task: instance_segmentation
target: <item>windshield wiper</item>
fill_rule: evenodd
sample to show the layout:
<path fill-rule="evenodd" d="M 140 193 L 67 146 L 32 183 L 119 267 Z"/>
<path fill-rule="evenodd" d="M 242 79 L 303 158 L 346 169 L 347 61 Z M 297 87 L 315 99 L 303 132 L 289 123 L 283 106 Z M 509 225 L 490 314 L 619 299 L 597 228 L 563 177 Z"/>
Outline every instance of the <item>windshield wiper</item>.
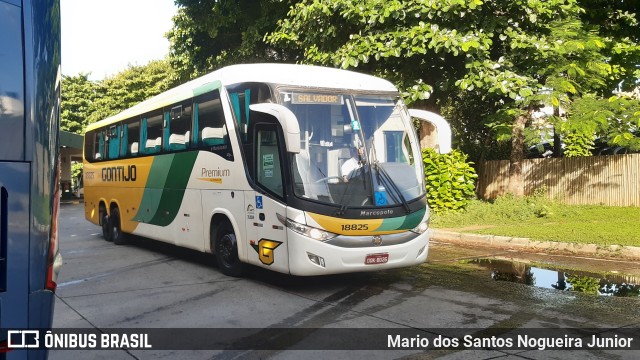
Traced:
<path fill-rule="evenodd" d="M 347 181 L 347 185 L 345 189 L 341 195 L 339 202 L 341 206 L 339 210 L 336 213 L 336 215 L 340 216 L 344 215 L 345 211 L 348 209 L 348 205 L 343 202 L 346 194 L 348 194 L 352 184 L 356 172 L 359 172 L 362 179 L 363 187 L 366 191 L 367 185 L 367 178 L 365 168 L 365 166 L 371 166 L 365 160 L 362 156 L 359 156 L 359 161 L 360 167 L 354 171 L 352 171 Z"/>
<path fill-rule="evenodd" d="M 407 214 L 410 212 L 410 208 L 405 198 L 402 193 L 388 173 L 380 164 L 377 160 L 376 160 L 373 166 L 376 171 L 376 174 L 379 181 L 381 183 L 386 187 L 388 186 L 393 190 L 392 195 L 397 203 L 398 202 L 393 193 L 395 192 L 398 196 Z"/>

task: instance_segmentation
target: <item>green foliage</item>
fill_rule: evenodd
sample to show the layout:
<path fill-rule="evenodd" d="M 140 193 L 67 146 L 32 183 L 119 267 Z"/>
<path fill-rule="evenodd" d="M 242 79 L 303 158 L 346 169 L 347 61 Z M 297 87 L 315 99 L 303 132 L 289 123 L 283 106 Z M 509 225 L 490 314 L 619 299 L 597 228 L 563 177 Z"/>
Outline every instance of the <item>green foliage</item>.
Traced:
<path fill-rule="evenodd" d="M 626 89 L 640 77 L 640 54 L 637 6 L 628 1 L 588 0 L 557 0 L 537 1 L 515 0 L 371 0 L 367 1 L 319 0 L 178 0 L 179 9 L 168 37 L 171 43 L 170 60 L 181 82 L 216 68 L 233 63 L 265 61 L 293 61 L 349 68 L 382 76 L 394 82 L 408 103 L 436 103 L 443 107 L 469 103 L 480 106 L 463 106 L 464 111 L 455 110 L 454 131 L 465 151 L 484 158 L 487 147 L 502 147 L 495 139 L 540 136 L 539 129 L 512 132 L 519 113 L 547 105 L 565 108 L 588 92 L 606 97 L 622 83 Z M 585 131 L 566 130 L 571 155 L 585 155 L 589 144 Z M 627 141 L 630 135 L 620 131 L 606 136 L 621 144 Z M 516 139 L 515 144 L 522 144 L 524 139 Z"/>
<path fill-rule="evenodd" d="M 523 221 L 532 218 L 552 218 L 554 214 L 553 206 L 551 201 L 547 199 L 543 193 L 538 193 L 531 196 L 521 198 L 517 198 L 511 195 L 509 195 L 496 199 L 495 204 L 500 210 L 499 215 L 507 219 L 511 219 Z"/>
<path fill-rule="evenodd" d="M 472 162 L 477 163 L 487 160 L 505 159 L 509 157 L 509 143 L 502 141 L 499 135 L 506 132 L 510 138 L 511 126 L 505 125 L 507 121 L 496 121 L 496 114 L 499 114 L 503 105 L 498 98 L 489 96 L 483 99 L 473 92 L 461 91 L 457 94 L 451 96 L 441 103 L 440 114 L 450 123 L 455 141 L 455 147 L 468 154 Z M 490 126 L 494 120 L 498 127 Z"/>
<path fill-rule="evenodd" d="M 621 95 L 612 96 L 608 99 L 602 99 L 592 94 L 575 100 L 569 110 L 569 116 L 560 128 L 564 135 L 565 139 L 569 139 L 569 144 L 573 140 L 572 146 L 583 153 L 593 147 L 593 138 L 597 137 L 607 144 L 626 147 L 632 150 L 640 150 L 640 134 L 638 130 L 640 126 L 640 100 Z"/>
<path fill-rule="evenodd" d="M 156 60 L 142 66 L 131 66 L 127 69 L 107 79 L 95 82 L 88 79 L 88 74 L 79 74 L 75 76 L 63 76 L 62 80 L 61 103 L 61 129 L 72 132 L 82 134 L 88 124 L 104 119 L 162 92 L 176 85 L 174 81 L 173 71 L 167 60 Z"/>
<path fill-rule="evenodd" d="M 347 2 L 340 0 L 311 0 L 299 2 L 293 6 L 287 17 L 279 22 L 278 30 L 266 37 L 269 43 L 293 49 L 305 49 L 304 61 L 313 63 L 351 68 L 358 67 L 391 77 L 407 95 L 408 100 L 425 99 L 426 88 L 443 91 L 443 95 L 458 88 L 467 91 L 477 89 L 525 104 L 542 101 L 559 103 L 578 91 L 580 86 L 593 83 L 602 84 L 602 78 L 608 76 L 612 70 L 601 50 L 611 45 L 611 41 L 590 30 L 580 19 L 581 9 L 575 0 L 532 1 L 513 1 L 507 0 L 475 1 L 444 0 L 427 2 L 416 0 L 384 0 Z"/>
<path fill-rule="evenodd" d="M 391 1 L 384 0 L 366 1 L 314 0 L 299 2 L 293 6 L 287 17 L 279 22 L 278 29 L 266 37 L 269 43 L 289 49 L 305 49 L 302 62 L 349 68 L 359 68 L 363 71 L 375 73 L 395 82 L 403 93 L 407 102 L 417 101 L 429 98 L 435 90 L 451 88 L 458 77 L 455 73 L 463 71 L 466 56 L 486 52 L 491 46 L 491 34 L 479 31 L 475 24 L 483 2 L 450 0 L 424 2 L 415 0 Z"/>
<path fill-rule="evenodd" d="M 170 60 L 171 64 L 176 71 L 176 78 L 183 82 L 223 66 L 239 63 L 283 61 L 295 56 L 299 51 L 292 51 L 293 55 L 285 53 L 280 48 L 264 42 L 263 37 L 268 33 L 275 30 L 278 20 L 285 17 L 289 7 L 296 1 L 268 0 L 177 0 L 178 12 L 173 19 L 174 25 L 167 35 L 171 45 Z"/>
<path fill-rule="evenodd" d="M 61 113 L 60 128 L 65 131 L 81 134 L 86 126 L 88 118 L 92 111 L 92 106 L 98 95 L 97 92 L 98 84 L 88 80 L 88 74 L 80 74 L 73 76 L 63 76 L 61 83 Z"/>
<path fill-rule="evenodd" d="M 513 131 L 519 115 L 525 112 L 530 121 L 531 110 L 550 105 L 565 109 L 589 92 L 605 98 L 622 83 L 626 89 L 640 77 L 640 54 L 637 6 L 628 1 L 588 0 L 466 0 L 296 0 L 176 0 L 180 8 L 168 37 L 171 43 L 171 63 L 182 81 L 231 63 L 267 61 L 293 61 L 346 68 L 379 75 L 396 83 L 407 103 L 420 103 L 425 107 L 441 106 L 453 116 L 454 133 L 463 149 L 481 159 L 501 153 L 504 143 L 494 141 L 514 138 L 513 146 L 518 146 L 528 139 L 539 138 L 544 127 L 534 128 Z M 590 145 L 585 131 L 566 129 L 570 156 L 583 155 Z M 628 131 L 604 135 L 621 144 L 628 141 Z M 516 150 L 513 162 L 521 155 Z"/>
<path fill-rule="evenodd" d="M 492 201 L 473 200 L 464 211 L 436 213 L 432 219 L 432 226 L 436 228 L 445 228 L 464 232 L 528 238 L 536 240 L 567 242 L 582 244 L 621 245 L 640 246 L 640 234 L 637 230 L 637 223 L 640 218 L 640 208 L 634 207 L 583 206 L 567 205 L 548 199 L 543 188 L 533 196 L 520 198 L 505 196 Z"/>
<path fill-rule="evenodd" d="M 515 107 L 504 107 L 498 110 L 493 114 L 486 115 L 486 121 L 485 126 L 491 129 L 497 141 L 505 142 L 511 139 L 513 131 L 513 119 L 525 114 L 523 111 Z"/>
<path fill-rule="evenodd" d="M 591 151 L 594 147 L 594 138 L 593 134 L 573 132 L 566 134 L 563 138 L 565 146 L 564 151 L 564 157 L 570 157 L 591 156 Z"/>
<path fill-rule="evenodd" d="M 422 154 L 425 167 L 425 172 L 427 196 L 430 208 L 437 212 L 441 212 L 447 210 L 463 210 L 467 205 L 475 196 L 475 179 L 478 177 L 473 168 L 471 163 L 467 161 L 467 155 L 457 150 L 454 150 L 447 154 L 440 154 L 432 149 L 423 149 Z"/>
<path fill-rule="evenodd" d="M 509 195 L 500 197 L 490 202 L 475 200 L 471 202 L 464 212 L 453 214 L 440 214 L 435 220 L 437 227 L 451 227 L 480 225 L 519 223 L 536 219 L 554 219 L 560 212 L 555 202 L 547 198 L 547 189 L 543 187 L 535 190 L 533 195 L 520 198 Z"/>
<path fill-rule="evenodd" d="M 176 85 L 173 79 L 172 70 L 167 60 L 157 60 L 143 66 L 134 66 L 130 65 L 129 68 L 113 76 L 102 81 L 97 84 L 97 95 L 87 119 L 87 124 L 95 122 L 116 114 L 136 104 L 162 92 L 167 90 Z"/>
<path fill-rule="evenodd" d="M 586 0 L 580 0 L 580 4 L 584 10 L 580 16 L 584 22 L 592 25 L 601 36 L 616 40 L 614 44 L 606 49 L 611 59 L 610 64 L 619 64 L 621 68 L 627 70 L 607 79 L 609 84 L 608 88 L 613 89 L 621 86 L 624 91 L 632 90 L 640 76 L 640 71 L 637 67 L 640 50 L 637 45 L 640 41 L 640 35 L 639 26 L 640 14 L 637 1 Z"/>
<path fill-rule="evenodd" d="M 573 291 L 591 294 L 598 295 L 601 287 L 599 279 L 593 277 L 576 275 L 567 275 L 566 281 L 572 285 L 571 291 Z"/>
<path fill-rule="evenodd" d="M 74 162 L 71 167 L 72 175 L 72 179 L 76 179 L 82 174 L 83 168 L 83 163 L 80 163 Z"/>
<path fill-rule="evenodd" d="M 379 75 L 393 81 L 399 88 L 408 103 L 428 101 L 443 106 L 460 104 L 459 98 L 470 104 L 487 104 L 484 110 L 476 106 L 463 106 L 466 111 L 447 111 L 456 115 L 454 132 L 466 149 L 475 149 L 483 153 L 483 147 L 497 145 L 487 135 L 500 140 L 512 139 L 512 161 L 519 162 L 523 156 L 520 148 L 528 135 L 532 140 L 534 132 L 520 129 L 524 112 L 525 123 L 530 127 L 533 110 L 549 105 L 566 109 L 574 100 L 586 93 L 596 93 L 607 96 L 623 78 L 627 84 L 634 84 L 640 73 L 636 66 L 640 61 L 637 8 L 625 2 L 608 2 L 604 0 L 557 0 L 537 1 L 515 0 L 392 0 L 351 1 L 335 0 L 307 0 L 296 3 L 286 17 L 279 21 L 278 28 L 266 37 L 268 43 L 292 50 L 304 49 L 302 62 L 348 68 Z M 490 129 L 477 132 L 477 123 Z M 616 140 L 624 141 L 624 134 Z M 584 153 L 580 147 L 575 153 Z"/>

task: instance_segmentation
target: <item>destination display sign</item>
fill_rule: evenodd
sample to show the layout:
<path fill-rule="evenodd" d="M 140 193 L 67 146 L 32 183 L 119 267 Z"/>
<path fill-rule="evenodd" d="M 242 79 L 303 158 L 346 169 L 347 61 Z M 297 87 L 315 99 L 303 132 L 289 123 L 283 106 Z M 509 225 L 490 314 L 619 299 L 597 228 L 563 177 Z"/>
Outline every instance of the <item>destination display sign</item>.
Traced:
<path fill-rule="evenodd" d="M 343 103 L 343 95 L 324 94 L 302 93 L 292 93 L 292 104 L 319 104 L 342 105 Z"/>

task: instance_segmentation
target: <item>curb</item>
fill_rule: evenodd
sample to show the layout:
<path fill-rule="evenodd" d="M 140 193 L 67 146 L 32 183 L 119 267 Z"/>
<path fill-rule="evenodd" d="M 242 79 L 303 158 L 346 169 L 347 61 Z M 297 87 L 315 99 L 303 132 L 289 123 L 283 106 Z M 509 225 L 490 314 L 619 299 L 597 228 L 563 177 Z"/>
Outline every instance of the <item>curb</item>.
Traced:
<path fill-rule="evenodd" d="M 591 244 L 583 244 L 567 243 L 551 241 L 539 241 L 526 238 L 461 233 L 450 231 L 430 229 L 430 239 L 433 240 L 457 244 L 478 246 L 505 249 L 512 249 L 526 251 L 538 251 L 561 252 L 579 255 L 609 257 L 622 258 L 632 260 L 640 260 L 640 247 L 615 245 L 606 246 Z"/>

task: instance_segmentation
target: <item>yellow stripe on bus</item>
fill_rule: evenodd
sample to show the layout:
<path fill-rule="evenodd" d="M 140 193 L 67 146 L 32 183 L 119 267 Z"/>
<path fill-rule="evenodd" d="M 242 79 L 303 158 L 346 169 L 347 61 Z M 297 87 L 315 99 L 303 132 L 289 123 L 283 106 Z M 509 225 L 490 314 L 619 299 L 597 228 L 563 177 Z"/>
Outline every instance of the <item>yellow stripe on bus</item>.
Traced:
<path fill-rule="evenodd" d="M 348 235 L 371 235 L 375 234 L 378 235 L 398 233 L 405 230 L 396 230 L 376 231 L 383 223 L 384 219 L 344 219 L 327 216 L 308 212 L 307 214 L 314 220 L 324 229 L 333 233 Z"/>
<path fill-rule="evenodd" d="M 108 207 L 112 200 L 118 204 L 122 221 L 122 230 L 126 232 L 133 232 L 139 223 L 132 220 L 139 209 L 149 176 L 154 157 L 142 157 L 138 158 L 109 161 L 97 163 L 85 163 L 83 169 L 85 192 L 85 201 L 96 204 L 102 199 L 106 201 Z M 93 216 L 98 221 L 97 213 Z"/>
<path fill-rule="evenodd" d="M 198 178 L 198 180 L 210 182 L 220 184 L 222 184 L 222 178 Z"/>

